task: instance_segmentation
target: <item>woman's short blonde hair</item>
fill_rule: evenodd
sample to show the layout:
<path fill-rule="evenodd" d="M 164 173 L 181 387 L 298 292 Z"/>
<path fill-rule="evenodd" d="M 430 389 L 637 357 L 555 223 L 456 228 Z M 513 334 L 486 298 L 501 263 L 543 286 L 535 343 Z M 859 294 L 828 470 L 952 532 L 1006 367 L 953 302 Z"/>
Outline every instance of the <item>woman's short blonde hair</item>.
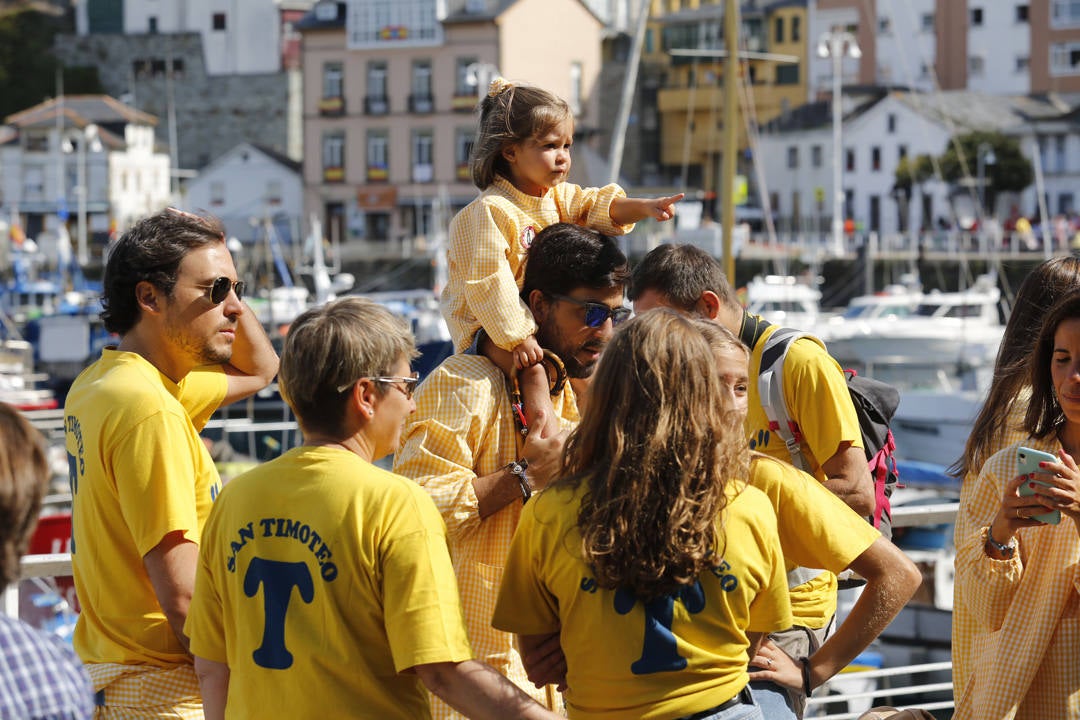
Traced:
<path fill-rule="evenodd" d="M 354 383 L 361 378 L 388 375 L 401 358 L 410 360 L 417 355 L 413 336 L 406 323 L 383 306 L 367 298 L 347 297 L 304 312 L 291 324 L 281 356 L 279 372 L 279 385 L 282 396 L 296 415 L 300 426 L 307 431 L 316 431 L 334 437 L 345 437 L 343 423 L 346 398 Z M 382 393 L 386 388 L 377 385 Z"/>

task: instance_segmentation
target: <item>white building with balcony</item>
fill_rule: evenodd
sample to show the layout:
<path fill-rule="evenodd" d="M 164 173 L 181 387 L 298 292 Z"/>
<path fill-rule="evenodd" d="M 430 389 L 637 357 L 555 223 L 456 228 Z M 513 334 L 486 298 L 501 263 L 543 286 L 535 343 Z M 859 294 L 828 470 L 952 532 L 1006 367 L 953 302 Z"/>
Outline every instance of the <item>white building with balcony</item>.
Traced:
<path fill-rule="evenodd" d="M 41 238 L 46 244 L 56 237 L 58 224 L 66 221 L 73 241 L 79 241 L 78 228 L 85 227 L 91 263 L 98 259 L 111 233 L 121 231 L 139 218 L 170 204 L 170 166 L 168 153 L 157 150 L 153 134 L 157 119 L 101 94 L 56 98 L 7 117 L 0 129 L 0 216 L 18 215 L 19 223 L 28 237 Z"/>

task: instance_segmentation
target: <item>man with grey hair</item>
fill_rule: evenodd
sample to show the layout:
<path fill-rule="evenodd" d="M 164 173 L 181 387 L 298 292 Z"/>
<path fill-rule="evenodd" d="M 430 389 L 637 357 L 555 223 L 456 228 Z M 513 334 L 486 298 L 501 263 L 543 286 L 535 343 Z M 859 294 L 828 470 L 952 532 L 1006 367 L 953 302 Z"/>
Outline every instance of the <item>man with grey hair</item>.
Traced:
<path fill-rule="evenodd" d="M 352 296 L 305 312 L 292 323 L 282 354 L 279 384 L 304 433 L 304 444 L 232 480 L 217 499 L 204 532 L 195 592 L 187 623 L 209 720 L 223 718 L 227 700 L 231 717 L 351 716 L 407 720 L 430 717 L 425 687 L 471 718 L 555 718 L 487 665 L 472 661 L 443 523 L 431 499 L 415 483 L 372 464 L 396 448 L 405 418 L 415 409 L 411 396 L 416 379 L 409 362 L 416 354 L 411 333 L 402 321 L 371 300 Z"/>
<path fill-rule="evenodd" d="M 103 318 L 107 329 L 120 335 L 119 345 L 108 349 L 75 379 L 65 402 L 66 445 L 73 502 L 72 566 L 81 607 L 73 642 L 95 685 L 98 718 L 202 718 L 202 705 L 183 626 L 193 588 L 200 533 L 222 482 L 198 433 L 218 407 L 255 393 L 274 379 L 278 359 L 255 315 L 241 300 L 245 284 L 239 280 L 219 222 L 170 209 L 141 220 L 125 232 L 111 250 L 104 273 Z"/>

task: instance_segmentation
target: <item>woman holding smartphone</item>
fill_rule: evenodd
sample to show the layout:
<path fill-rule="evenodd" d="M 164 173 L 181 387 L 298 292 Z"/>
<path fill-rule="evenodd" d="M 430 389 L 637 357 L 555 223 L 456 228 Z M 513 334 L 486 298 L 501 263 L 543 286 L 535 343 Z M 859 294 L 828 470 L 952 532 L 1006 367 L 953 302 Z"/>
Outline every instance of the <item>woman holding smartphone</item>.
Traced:
<path fill-rule="evenodd" d="M 1074 458 L 1080 457 L 1080 291 L 1065 296 L 1047 315 L 1030 361 L 1031 399 L 1022 427 L 1029 437 L 998 452 L 987 461 L 957 517 L 956 603 L 974 618 L 961 642 L 970 650 L 971 671 L 957 700 L 955 720 L 1080 718 L 1080 664 L 1075 660 L 1080 637 L 1080 471 Z M 1056 461 L 1043 460 L 1037 465 L 1046 475 L 1019 474 L 1018 453 L 1022 446 L 1054 455 Z M 1057 510 L 1063 516 L 1059 524 L 1047 524 L 1035 518 Z"/>

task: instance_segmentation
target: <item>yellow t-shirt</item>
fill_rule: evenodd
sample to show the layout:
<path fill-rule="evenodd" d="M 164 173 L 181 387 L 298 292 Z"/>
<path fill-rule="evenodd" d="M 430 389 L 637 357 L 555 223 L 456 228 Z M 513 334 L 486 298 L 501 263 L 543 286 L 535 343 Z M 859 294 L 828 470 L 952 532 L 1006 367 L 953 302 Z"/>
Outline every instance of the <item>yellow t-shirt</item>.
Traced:
<path fill-rule="evenodd" d="M 610 218 L 610 202 L 626 194 L 617 184 L 611 184 L 601 188 L 584 188 L 565 181 L 537 197 L 520 192 L 504 178 L 496 177 L 495 182 L 454 217 L 449 228 L 447 284 L 442 296 L 442 309 L 457 352 L 462 352 L 469 347 L 476 332 L 482 327 L 495 344 L 508 351 L 536 332 L 535 320 L 519 294 L 523 282 L 526 255 L 533 238 L 545 227 L 560 222 L 570 222 L 589 227 L 608 235 L 620 235 L 630 232 L 634 225 L 616 225 Z"/>
<path fill-rule="evenodd" d="M 862 449 L 863 444 L 857 415 L 851 400 L 844 374 L 838 363 L 815 340 L 803 338 L 794 341 L 789 348 L 783 367 L 783 390 L 790 417 L 798 424 L 802 434 L 802 449 L 813 475 L 823 482 L 826 478 L 820 465 L 833 456 L 844 441 Z M 748 397 L 749 410 L 745 425 L 751 448 L 789 463 L 791 458 L 782 438 L 769 431 L 769 421 L 761 402 L 758 385 L 761 357 L 766 340 L 779 326 L 767 328 L 751 352 Z"/>
<path fill-rule="evenodd" d="M 194 596 L 185 628 L 195 655 L 230 665 L 227 718 L 309 717 L 326 716 L 410 720 L 429 716 L 427 693 L 415 674 L 404 672 L 419 664 L 467 661 L 471 656 L 442 521 L 430 498 L 413 482 L 380 469 L 344 449 L 303 446 L 232 480 L 219 496 L 204 532 Z"/>
<path fill-rule="evenodd" d="M 170 626 L 158 602 L 142 560 L 170 531 L 183 531 L 185 538 L 196 543 L 221 485 L 218 474 L 197 431 L 226 395 L 226 377 L 220 368 L 193 371 L 177 385 L 138 354 L 106 348 L 99 359 L 76 377 L 65 402 L 66 445 L 73 501 L 72 565 L 76 591 L 82 608 L 74 634 L 74 647 L 84 662 L 163 666 L 193 662 Z"/>
<path fill-rule="evenodd" d="M 570 717 L 615 720 L 670 719 L 702 711 L 733 698 L 747 683 L 747 631 L 770 632 L 791 627 L 786 580 L 774 513 L 766 496 L 754 487 L 733 489 L 731 500 L 718 520 L 718 551 L 724 562 L 675 595 L 642 604 L 628 592 L 600 589 L 587 565 L 581 559 L 577 517 L 585 487 L 549 489 L 526 504 L 504 572 L 492 625 L 517 634 L 544 634 L 561 630 L 561 645 L 567 660 L 567 706 Z"/>
<path fill-rule="evenodd" d="M 795 625 L 816 629 L 825 627 L 836 612 L 836 573 L 841 572 L 879 537 L 880 533 L 814 478 L 788 464 L 766 457 L 757 457 L 751 463 L 750 484 L 765 493 L 774 508 L 787 572 L 799 566 L 827 570 L 814 580 L 791 589 L 791 609 Z"/>

